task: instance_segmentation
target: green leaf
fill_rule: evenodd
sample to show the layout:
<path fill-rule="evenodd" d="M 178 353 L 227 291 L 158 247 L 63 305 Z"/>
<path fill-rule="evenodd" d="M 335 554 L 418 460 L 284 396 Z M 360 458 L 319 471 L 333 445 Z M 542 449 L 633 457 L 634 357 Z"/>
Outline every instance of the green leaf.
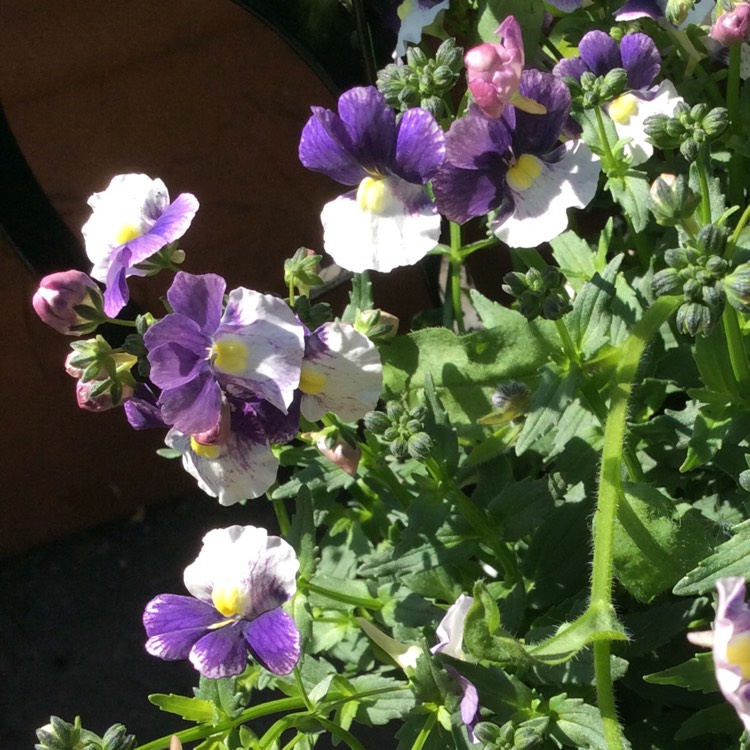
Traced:
<path fill-rule="evenodd" d="M 595 707 L 585 703 L 581 698 L 568 698 L 564 693 L 553 697 L 549 703 L 549 709 L 553 720 L 548 731 L 549 735 L 565 746 L 590 750 L 608 750 L 610 746 L 606 738 L 600 713 Z M 625 742 L 625 747 L 630 748 L 629 743 Z"/>
<path fill-rule="evenodd" d="M 677 686 L 692 691 L 700 690 L 704 694 L 716 692 L 719 690 L 715 675 L 715 670 L 712 652 L 701 653 L 678 665 L 662 671 L 644 676 L 645 681 L 652 684 Z"/>
<path fill-rule="evenodd" d="M 647 484 L 623 483 L 624 497 L 618 509 L 618 523 L 615 529 L 613 564 L 616 576 L 632 595 L 641 601 L 649 601 L 659 594 L 669 589 L 711 549 L 711 542 L 700 519 L 700 514 L 692 509 L 680 516 L 672 501 L 656 489 Z"/>
<path fill-rule="evenodd" d="M 535 480 L 524 478 L 519 482 L 506 484 L 499 494 L 491 501 L 488 507 L 489 514 L 501 524 L 503 539 L 510 541 L 515 541 L 535 530 L 549 514 L 554 506 L 554 502 L 549 490 L 547 478 Z"/>
<path fill-rule="evenodd" d="M 722 446 L 725 437 L 732 424 L 733 418 L 732 409 L 727 405 L 717 405 L 710 404 L 701 406 L 693 426 L 693 432 L 688 445 L 688 453 L 679 471 L 683 473 L 694 469 L 711 461 Z"/>
<path fill-rule="evenodd" d="M 576 369 L 563 372 L 555 365 L 548 365 L 543 369 L 541 382 L 534 391 L 530 410 L 516 444 L 516 452 L 519 456 L 532 447 L 537 440 L 546 435 L 559 423 L 561 414 L 572 401 L 575 393 L 579 377 L 579 373 Z"/>
<path fill-rule="evenodd" d="M 369 275 L 366 271 L 362 273 L 354 273 L 352 279 L 352 286 L 349 297 L 350 300 L 341 317 L 344 322 L 354 323 L 356 316 L 357 310 L 368 310 L 374 307 L 372 291 L 372 286 Z"/>
<path fill-rule="evenodd" d="M 707 734 L 720 734 L 736 736 L 742 731 L 742 726 L 735 711 L 729 703 L 723 702 L 717 705 L 697 711 L 685 722 L 675 735 L 676 740 L 681 741 Z"/>
<path fill-rule="evenodd" d="M 596 272 L 602 270 L 597 267 L 597 258 L 587 242 L 572 231 L 567 231 L 550 241 L 553 255 L 566 279 L 578 294 L 585 282 L 590 280 Z"/>
<path fill-rule="evenodd" d="M 238 687 L 238 677 L 226 677 L 215 679 L 211 679 L 201 676 L 198 687 L 195 691 L 196 697 L 213 703 L 218 712 L 218 718 L 225 718 L 234 719 L 242 710 L 242 692 Z M 215 715 L 215 724 L 217 718 Z"/>
<path fill-rule="evenodd" d="M 214 713 L 214 706 L 210 701 L 172 694 L 153 694 L 148 696 L 148 701 L 157 706 L 163 711 L 176 714 L 188 721 L 192 721 L 200 723 L 209 723 L 213 721 Z"/>
<path fill-rule="evenodd" d="M 646 174 L 631 169 L 624 177 L 610 177 L 607 186 L 613 197 L 632 221 L 634 231 L 640 232 L 645 229 L 649 221 L 648 203 L 650 186 Z"/>
<path fill-rule="evenodd" d="M 698 337 L 695 342 L 694 349 L 694 358 L 700 374 L 701 379 L 708 389 L 720 394 L 726 394 L 734 401 L 740 400 L 739 387 L 734 376 L 727 343 L 723 327 L 716 325 L 708 337 Z"/>
<path fill-rule="evenodd" d="M 295 550 L 299 561 L 299 577 L 308 578 L 313 575 L 316 565 L 316 549 L 315 538 L 316 532 L 313 514 L 313 506 L 309 491 L 306 487 L 301 489 L 297 499 L 296 510 L 292 519 L 288 540 Z"/>
<path fill-rule="evenodd" d="M 358 723 L 370 726 L 384 725 L 390 721 L 404 717 L 416 704 L 414 693 L 408 689 L 406 683 L 390 677 L 373 674 L 350 677 L 348 682 L 354 693 L 364 693 L 377 690 L 388 690 L 377 695 L 364 697 L 356 701 L 356 719 Z"/>
<path fill-rule="evenodd" d="M 720 545 L 713 554 L 702 561 L 673 587 L 673 594 L 684 596 L 690 596 L 706 593 L 715 589 L 716 580 L 723 577 L 737 576 L 748 577 L 748 556 L 750 556 L 750 520 L 746 520 L 734 528 L 732 538 Z"/>
<path fill-rule="evenodd" d="M 569 660 L 581 650 L 595 641 L 606 640 L 627 640 L 624 630 L 618 621 L 611 606 L 592 603 L 582 615 L 572 622 L 560 625 L 555 634 L 546 640 L 527 646 L 528 655 L 547 664 L 558 664 Z"/>

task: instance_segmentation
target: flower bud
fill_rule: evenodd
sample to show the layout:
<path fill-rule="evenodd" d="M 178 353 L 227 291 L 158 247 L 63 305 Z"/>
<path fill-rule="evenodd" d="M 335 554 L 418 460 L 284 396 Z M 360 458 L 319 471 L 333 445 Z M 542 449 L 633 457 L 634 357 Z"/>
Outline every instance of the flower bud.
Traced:
<path fill-rule="evenodd" d="M 321 437 L 316 442 L 316 446 L 323 456 L 324 456 L 335 465 L 351 476 L 356 476 L 358 465 L 361 458 L 361 450 L 358 445 L 352 446 L 347 441 L 340 438 L 334 441 L 333 447 L 329 447 L 325 437 Z"/>
<path fill-rule="evenodd" d="M 743 313 L 750 313 L 750 263 L 746 263 L 739 266 L 723 280 L 723 287 L 727 300 L 731 306 Z"/>
<path fill-rule="evenodd" d="M 682 174 L 678 177 L 673 174 L 663 174 L 655 179 L 650 188 L 649 208 L 653 214 L 658 224 L 665 226 L 675 226 L 692 217 L 700 201 L 700 197 L 691 190 L 686 177 Z"/>
<path fill-rule="evenodd" d="M 433 448 L 433 442 L 430 436 L 424 432 L 419 432 L 409 437 L 407 443 L 408 452 L 411 457 L 417 460 L 424 460 L 428 458 Z"/>
<path fill-rule="evenodd" d="M 496 43 L 485 43 L 469 50 L 466 54 L 464 60 L 467 70 L 468 87 L 477 105 L 487 117 L 500 118 L 505 107 L 519 89 L 525 59 L 520 26 L 513 16 L 508 16 L 496 31 L 501 40 Z"/>
<path fill-rule="evenodd" d="M 391 427 L 391 420 L 384 412 L 372 411 L 364 415 L 364 424 L 366 428 L 375 434 L 382 434 Z"/>
<path fill-rule="evenodd" d="M 717 137 L 722 134 L 729 124 L 729 118 L 728 109 L 721 107 L 715 107 L 702 117 L 700 124 L 702 129 L 710 139 Z"/>
<path fill-rule="evenodd" d="M 686 19 L 689 11 L 694 9 L 695 0 L 667 0 L 665 15 L 668 21 L 675 26 L 680 26 Z"/>
<path fill-rule="evenodd" d="M 88 305 L 96 309 L 101 307 L 101 296 L 97 285 L 88 275 L 76 270 L 54 273 L 43 278 L 37 291 L 33 297 L 32 303 L 35 311 L 42 321 L 62 334 L 76 336 L 85 332 L 88 333 L 95 329 L 98 323 L 92 322 L 90 328 L 73 330 L 73 327 L 85 324 L 90 318 L 83 317 L 74 309 L 80 305 Z"/>
<path fill-rule="evenodd" d="M 628 87 L 628 74 L 623 68 L 614 68 L 605 75 L 601 83 L 600 93 L 603 101 L 608 101 L 616 99 L 624 93 Z"/>
<path fill-rule="evenodd" d="M 381 341 L 389 340 L 396 336 L 399 325 L 399 320 L 396 316 L 378 309 L 368 309 L 370 310 L 357 311 L 354 328 L 372 340 Z"/>
<path fill-rule="evenodd" d="M 79 408 L 89 411 L 96 412 L 106 411 L 118 406 L 125 400 L 133 395 L 134 390 L 130 385 L 115 381 L 96 380 L 86 381 L 78 380 L 76 386 L 76 398 Z"/>
<path fill-rule="evenodd" d="M 652 287 L 656 296 L 673 295 L 679 294 L 682 290 L 683 286 L 683 281 L 678 271 L 673 268 L 668 268 L 660 271 L 655 274 L 652 280 Z"/>
<path fill-rule="evenodd" d="M 721 13 L 713 24 L 709 34 L 714 40 L 727 47 L 747 42 L 750 38 L 750 5 L 746 2 L 740 2 L 730 11 Z"/>
<path fill-rule="evenodd" d="M 726 246 L 727 237 L 725 229 L 712 224 L 703 227 L 700 231 L 698 237 L 698 241 L 704 249 L 705 254 L 720 256 L 722 255 Z"/>

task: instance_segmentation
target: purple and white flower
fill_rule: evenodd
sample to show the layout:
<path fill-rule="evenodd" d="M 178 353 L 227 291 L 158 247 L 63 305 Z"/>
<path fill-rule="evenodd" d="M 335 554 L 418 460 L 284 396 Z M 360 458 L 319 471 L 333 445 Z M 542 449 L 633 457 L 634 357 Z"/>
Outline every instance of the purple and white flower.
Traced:
<path fill-rule="evenodd" d="M 98 286 L 89 276 L 77 270 L 52 273 L 42 278 L 39 287 L 32 300 L 33 308 L 42 321 L 60 333 L 73 336 L 81 335 L 84 331 L 71 329 L 86 322 L 75 310 L 76 306 L 86 304 L 91 306 L 94 297 L 101 298 Z"/>
<path fill-rule="evenodd" d="M 143 620 L 148 638 L 146 649 L 150 654 L 166 660 L 188 659 L 203 676 L 213 679 L 240 674 L 246 669 L 248 650 L 263 667 L 276 674 L 287 674 L 292 671 L 300 656 L 300 636 L 294 620 L 281 606 L 295 593 L 299 564 L 293 548 L 281 538 L 267 535 L 266 530 L 247 525 L 214 530 L 205 535 L 200 556 L 184 571 L 184 583 L 192 597 L 170 594 L 158 595 L 147 604 Z"/>
<path fill-rule="evenodd" d="M 462 594 L 449 608 L 437 628 L 438 643 L 430 649 L 432 653 L 442 653 L 460 660 L 465 660 L 465 654 L 463 650 L 463 640 L 466 617 L 473 603 L 473 597 Z M 460 707 L 462 721 L 466 725 L 470 740 L 474 743 L 478 742 L 473 733 L 473 729 L 479 707 L 479 699 L 477 690 L 473 683 L 461 675 L 455 670 L 451 670 L 463 694 Z"/>
<path fill-rule="evenodd" d="M 628 79 L 628 91 L 610 103 L 606 108 L 620 139 L 630 139 L 624 148 L 633 165 L 643 164 L 653 153 L 653 146 L 646 136 L 644 124 L 647 117 L 658 114 L 672 115 L 680 99 L 671 81 L 664 81 L 658 86 L 651 85 L 661 69 L 661 57 L 653 41 L 648 35 L 640 33 L 628 34 L 623 37 L 619 45 L 606 33 L 594 29 L 583 36 L 579 46 L 579 56 L 562 60 L 555 67 L 554 74 L 560 77 L 571 77 L 579 80 L 584 72 L 590 72 L 597 76 L 603 76 L 615 68 L 621 68 L 626 71 Z"/>
<path fill-rule="evenodd" d="M 453 123 L 447 137 L 447 158 L 432 182 L 438 207 L 451 220 L 460 223 L 492 212 L 491 227 L 495 235 L 512 247 L 534 247 L 561 234 L 568 225 L 567 208 L 586 206 L 595 195 L 600 168 L 598 159 L 581 140 L 572 140 L 561 144 L 560 137 L 567 124 L 571 101 L 567 87 L 559 78 L 534 70 L 525 70 L 522 77 L 519 94 L 542 105 L 546 110 L 546 114 L 531 114 L 509 105 L 500 119 L 490 119 L 475 111 Z"/>
<path fill-rule="evenodd" d="M 398 266 L 414 264 L 434 248 L 439 240 L 441 217 L 423 187 L 434 175 L 445 157 L 445 139 L 443 131 L 430 113 L 420 108 L 408 109 L 396 123 L 396 115 L 375 87 L 359 87 L 345 92 L 338 100 L 338 114 L 319 107 L 312 107 L 313 114 L 303 129 L 298 154 L 303 165 L 355 189 L 326 204 L 321 214 L 325 249 L 341 267 L 356 272 L 371 270 L 387 272 Z"/>
<path fill-rule="evenodd" d="M 127 174 L 114 177 L 105 191 L 93 194 L 87 203 L 94 211 L 82 229 L 87 255 L 94 265 L 91 274 L 93 278 L 106 284 L 104 296 L 104 312 L 111 317 L 115 317 L 129 299 L 126 277 L 146 274 L 135 267 L 168 244 L 182 237 L 190 225 L 199 205 L 193 194 L 183 193 L 170 203 L 168 191 L 161 179 L 153 180 L 144 174 Z"/>
<path fill-rule="evenodd" d="M 322 418 L 326 412 L 331 411 L 344 421 L 349 422 L 358 420 L 375 407 L 379 398 L 382 384 L 382 366 L 378 350 L 370 340 L 349 324 L 336 321 L 325 323 L 305 337 L 305 355 L 302 363 L 300 383 L 302 416 L 311 421 L 316 421 Z"/>
<path fill-rule="evenodd" d="M 167 295 L 168 301 L 174 311 L 150 327 L 144 337 L 151 369 L 150 378 L 162 390 L 159 403 L 163 420 L 183 434 L 192 435 L 212 430 L 218 424 L 226 393 L 241 399 L 255 398 L 265 400 L 286 414 L 299 384 L 304 345 L 303 328 L 285 302 L 271 295 L 266 295 L 241 287 L 230 292 L 222 315 L 225 280 L 216 274 L 196 276 L 178 271 Z"/>
<path fill-rule="evenodd" d="M 406 54 L 407 44 L 418 44 L 421 40 L 423 29 L 431 25 L 436 19 L 439 13 L 449 7 L 451 0 L 403 0 L 396 9 L 400 23 L 396 47 L 393 54 L 393 59 L 402 58 Z"/>
<path fill-rule="evenodd" d="M 669 0 L 629 0 L 612 14 L 617 21 L 626 22 L 644 18 L 650 18 L 656 21 L 670 16 L 678 28 L 683 29 L 692 24 L 699 24 L 703 22 L 715 6 L 715 0 L 695 0 L 694 5 L 690 2 L 685 0 L 672 2 L 673 7 L 668 10 Z"/>

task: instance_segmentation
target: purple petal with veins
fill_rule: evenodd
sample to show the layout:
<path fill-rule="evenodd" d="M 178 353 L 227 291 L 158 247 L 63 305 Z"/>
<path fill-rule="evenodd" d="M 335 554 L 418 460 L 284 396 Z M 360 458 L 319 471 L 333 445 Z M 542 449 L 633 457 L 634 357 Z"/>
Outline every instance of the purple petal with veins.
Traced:
<path fill-rule="evenodd" d="M 205 678 L 214 679 L 241 674 L 247 666 L 247 650 L 244 636 L 245 622 L 236 622 L 208 632 L 193 645 L 189 655 L 190 662 Z"/>
<path fill-rule="evenodd" d="M 432 115 L 426 111 L 419 108 L 413 108 L 406 111 L 399 120 L 394 171 L 399 176 L 411 183 L 423 184 L 432 178 L 445 159 L 445 133 Z"/>
<path fill-rule="evenodd" d="M 294 668 L 300 656 L 300 634 L 292 617 L 281 609 L 275 609 L 265 613 L 248 623 L 245 629 L 245 636 L 253 655 L 261 665 L 273 673 L 281 675 L 290 673 Z"/>

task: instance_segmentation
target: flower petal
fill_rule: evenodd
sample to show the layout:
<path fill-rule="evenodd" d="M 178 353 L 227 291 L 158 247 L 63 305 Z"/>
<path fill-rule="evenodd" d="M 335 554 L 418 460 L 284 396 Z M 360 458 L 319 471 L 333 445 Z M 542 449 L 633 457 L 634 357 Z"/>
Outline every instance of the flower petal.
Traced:
<path fill-rule="evenodd" d="M 628 72 L 628 85 L 630 89 L 644 89 L 649 87 L 661 69 L 661 57 L 652 39 L 648 35 L 640 33 L 626 34 L 620 42 L 620 52 L 622 60 L 622 67 Z"/>
<path fill-rule="evenodd" d="M 423 29 L 432 24 L 441 10 L 449 8 L 450 0 L 441 0 L 437 3 L 433 0 L 422 1 L 418 0 L 403 0 L 399 7 L 398 12 L 401 22 L 396 45 L 393 55 L 394 59 L 402 57 L 406 54 L 407 43 L 418 44 L 421 40 Z"/>
<path fill-rule="evenodd" d="M 462 224 L 477 216 L 481 216 L 498 207 L 503 201 L 503 191 L 507 166 L 499 167 L 497 171 L 459 168 L 446 161 L 432 183 L 438 208 L 449 220 Z"/>
<path fill-rule="evenodd" d="M 579 82 L 583 73 L 589 70 L 588 66 L 581 57 L 576 56 L 572 58 L 566 58 L 559 61 L 555 66 L 552 74 L 560 78 L 571 77 Z"/>
<path fill-rule="evenodd" d="M 472 597 L 462 593 L 449 608 L 436 630 L 439 641 L 435 646 L 430 649 L 432 653 L 443 653 L 458 659 L 464 659 L 463 644 L 464 629 L 466 617 L 474 601 Z"/>
<path fill-rule="evenodd" d="M 200 674 L 210 679 L 216 679 L 241 674 L 247 666 L 247 648 L 244 636 L 245 623 L 240 622 L 227 625 L 211 631 L 198 640 L 193 646 L 189 655 L 190 661 Z"/>
<path fill-rule="evenodd" d="M 354 192 L 348 193 L 326 204 L 321 214 L 324 231 L 324 247 L 338 265 L 353 272 L 369 270 L 388 272 L 396 267 L 414 264 L 432 250 L 439 241 L 441 218 L 435 206 L 428 198 L 423 188 L 393 177 L 388 179 L 389 187 L 389 209 L 381 214 L 363 210 L 359 205 Z"/>
<path fill-rule="evenodd" d="M 300 652 L 300 635 L 294 620 L 288 613 L 281 609 L 275 609 L 264 613 L 249 623 L 245 629 L 245 636 L 255 659 L 265 668 L 275 674 L 283 675 L 291 672 L 299 660 Z"/>
<path fill-rule="evenodd" d="M 210 430 L 215 427 L 220 418 L 222 401 L 221 389 L 209 371 L 201 373 L 193 379 L 181 386 L 163 390 L 159 399 L 162 417 L 166 423 L 172 425 L 179 431 L 190 435 Z"/>
<path fill-rule="evenodd" d="M 395 172 L 406 181 L 417 184 L 423 184 L 432 178 L 445 159 L 445 136 L 444 132 L 431 113 L 419 108 L 413 108 L 407 110 L 402 116 L 398 124 L 395 164 Z"/>
<path fill-rule="evenodd" d="M 144 336 L 144 342 L 148 351 L 148 357 L 151 368 L 150 377 L 153 383 L 161 388 L 173 388 L 181 386 L 198 376 L 202 371 L 208 371 L 207 357 L 210 340 L 198 329 L 198 325 L 191 319 L 176 313 L 166 316 L 148 329 Z"/>
<path fill-rule="evenodd" d="M 220 323 L 223 300 L 226 287 L 226 282 L 222 277 L 214 274 L 195 275 L 183 272 L 177 272 L 171 286 L 167 293 L 167 298 L 174 312 L 183 315 L 196 323 L 201 331 L 211 336 Z"/>
<path fill-rule="evenodd" d="M 514 116 L 515 122 L 512 131 L 513 150 L 516 156 L 526 153 L 543 156 L 558 146 L 559 138 L 567 120 L 571 104 L 571 97 L 567 85 L 556 76 L 535 70 L 525 70 L 521 80 L 520 92 L 522 96 L 542 104 L 547 110 L 545 114 L 531 114 L 511 106 L 506 116 Z"/>
<path fill-rule="evenodd" d="M 663 10 L 655 0 L 629 0 L 624 5 L 613 13 L 613 15 L 616 21 L 630 21 L 645 17 L 648 17 L 657 20 L 665 15 Z"/>
<path fill-rule="evenodd" d="M 620 54 L 617 43 L 605 32 L 598 30 L 593 30 L 586 33 L 579 44 L 579 55 L 585 62 L 590 70 L 597 76 L 605 75 L 613 69 L 622 67 Z"/>

